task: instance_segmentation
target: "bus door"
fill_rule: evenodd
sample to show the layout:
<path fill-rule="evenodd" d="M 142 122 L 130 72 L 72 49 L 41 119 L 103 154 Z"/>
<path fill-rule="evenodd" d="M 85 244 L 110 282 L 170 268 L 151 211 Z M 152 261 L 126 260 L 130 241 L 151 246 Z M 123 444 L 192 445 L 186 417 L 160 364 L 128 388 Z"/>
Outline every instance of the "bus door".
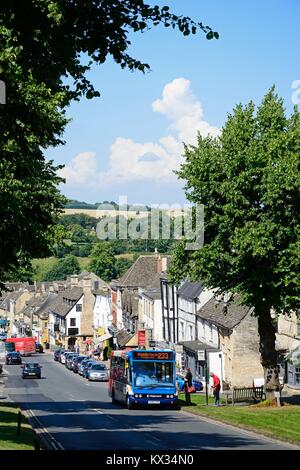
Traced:
<path fill-rule="evenodd" d="M 115 399 L 118 401 L 124 401 L 126 397 L 126 382 L 127 384 L 125 373 L 125 359 L 122 357 L 118 357 L 116 358 L 115 371 L 115 376 L 114 387 Z"/>

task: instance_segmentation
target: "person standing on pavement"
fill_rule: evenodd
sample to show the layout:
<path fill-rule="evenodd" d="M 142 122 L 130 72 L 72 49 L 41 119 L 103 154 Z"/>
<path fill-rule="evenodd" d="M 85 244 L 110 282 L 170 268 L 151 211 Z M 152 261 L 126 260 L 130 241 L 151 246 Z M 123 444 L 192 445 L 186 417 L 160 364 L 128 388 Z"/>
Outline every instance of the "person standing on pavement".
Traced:
<path fill-rule="evenodd" d="M 221 385 L 219 377 L 212 372 L 210 374 L 213 380 L 213 384 L 212 386 L 213 390 L 213 394 L 215 398 L 215 406 L 220 406 L 220 391 Z"/>
<path fill-rule="evenodd" d="M 186 405 L 189 406 L 191 405 L 191 399 L 190 395 L 189 388 L 192 387 L 192 374 L 190 370 L 190 368 L 186 368 L 186 374 L 184 380 L 185 384 L 184 385 L 185 395 L 186 401 Z"/>

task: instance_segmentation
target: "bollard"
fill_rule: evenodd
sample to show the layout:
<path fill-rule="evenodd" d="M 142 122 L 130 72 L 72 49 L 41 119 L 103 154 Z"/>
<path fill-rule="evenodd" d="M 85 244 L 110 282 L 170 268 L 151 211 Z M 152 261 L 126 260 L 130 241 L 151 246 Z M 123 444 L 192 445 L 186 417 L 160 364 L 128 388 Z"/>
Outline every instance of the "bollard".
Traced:
<path fill-rule="evenodd" d="M 17 431 L 17 435 L 20 435 L 21 431 L 21 429 L 22 415 L 20 411 L 18 413 Z"/>

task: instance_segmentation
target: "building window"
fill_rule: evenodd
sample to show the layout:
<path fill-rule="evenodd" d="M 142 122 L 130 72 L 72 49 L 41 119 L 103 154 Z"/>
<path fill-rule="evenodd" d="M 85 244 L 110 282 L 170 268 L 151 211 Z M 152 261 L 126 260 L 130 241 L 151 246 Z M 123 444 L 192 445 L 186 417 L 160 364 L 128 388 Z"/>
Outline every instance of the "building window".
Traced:
<path fill-rule="evenodd" d="M 179 336 L 181 341 L 185 340 L 184 339 L 184 323 L 182 322 L 180 322 L 180 329 Z"/>
<path fill-rule="evenodd" d="M 82 312 L 82 305 L 80 304 L 76 304 L 76 312 Z"/>
<path fill-rule="evenodd" d="M 192 341 L 193 341 L 194 337 L 193 339 L 193 328 L 190 324 L 189 326 L 189 340 Z"/>
<path fill-rule="evenodd" d="M 202 363 L 198 361 L 196 363 L 196 374 L 197 376 L 202 378 L 203 380 L 205 377 L 205 369 L 203 363 Z"/>
<path fill-rule="evenodd" d="M 300 386 L 300 367 L 296 367 L 295 370 L 295 385 Z"/>
<path fill-rule="evenodd" d="M 76 318 L 71 318 L 70 321 L 70 325 L 71 327 L 75 327 L 76 325 Z"/>

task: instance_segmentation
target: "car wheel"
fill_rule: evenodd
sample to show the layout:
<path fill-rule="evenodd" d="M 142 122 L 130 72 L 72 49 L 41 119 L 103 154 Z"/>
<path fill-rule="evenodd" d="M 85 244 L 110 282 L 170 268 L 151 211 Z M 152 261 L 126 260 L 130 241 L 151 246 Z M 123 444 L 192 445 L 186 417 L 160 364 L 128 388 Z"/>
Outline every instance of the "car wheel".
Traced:
<path fill-rule="evenodd" d="M 41 375 L 38 375 L 38 379 L 41 379 Z"/>

